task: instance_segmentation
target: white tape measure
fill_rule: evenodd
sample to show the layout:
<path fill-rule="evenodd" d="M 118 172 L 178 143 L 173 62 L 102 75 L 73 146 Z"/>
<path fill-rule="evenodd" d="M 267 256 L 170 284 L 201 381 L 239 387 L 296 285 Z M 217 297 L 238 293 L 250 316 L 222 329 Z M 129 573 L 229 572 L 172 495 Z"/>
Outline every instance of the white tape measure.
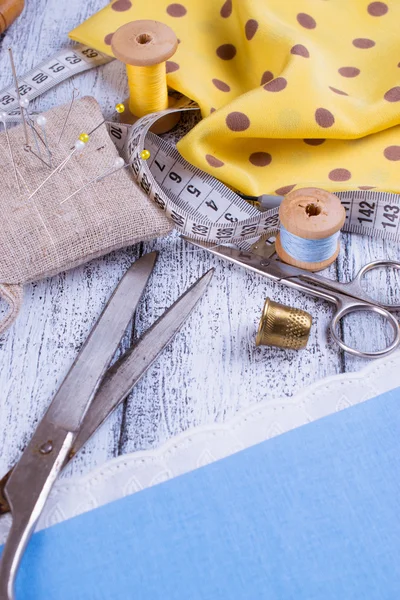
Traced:
<path fill-rule="evenodd" d="M 252 206 L 231 190 L 212 177 L 185 161 L 174 147 L 148 131 L 160 116 L 172 111 L 168 110 L 156 115 L 149 115 L 139 120 L 134 126 L 111 124 L 109 130 L 117 145 L 131 165 L 135 177 L 139 185 L 175 224 L 176 228 L 191 237 L 214 243 L 223 241 L 248 246 L 261 235 L 274 235 L 279 227 L 278 208 L 261 212 Z M 346 220 L 343 231 L 365 234 L 400 241 L 400 195 L 389 193 L 357 190 L 337 193 L 346 211 Z M 145 148 L 150 151 L 150 158 L 146 161 L 141 158 L 141 151 Z M 193 104 L 189 101 L 185 107 L 177 110 L 193 110 Z"/>
<path fill-rule="evenodd" d="M 114 59 L 92 48 L 81 44 L 77 44 L 72 47 L 61 50 L 51 57 L 43 61 L 32 69 L 26 74 L 18 78 L 20 97 L 32 100 L 72 76 L 90 69 L 97 66 L 107 63 Z M 0 112 L 3 111 L 7 112 L 9 116 L 9 121 L 20 121 L 20 109 L 15 88 L 11 83 L 9 86 L 0 91 Z"/>
<path fill-rule="evenodd" d="M 130 162 L 134 176 L 141 188 L 165 213 L 174 223 L 177 229 L 189 236 L 209 242 L 225 242 L 235 243 L 253 240 L 268 231 L 277 232 L 279 221 L 277 209 L 262 213 L 220 182 L 193 166 L 182 158 L 176 148 L 150 132 L 149 129 L 160 116 L 172 112 L 168 110 L 156 114 L 148 115 L 137 121 L 135 125 L 109 124 L 109 131 L 125 159 Z M 198 105 L 184 99 L 184 106 L 171 110 L 194 110 Z M 144 148 L 150 151 L 150 158 L 144 161 L 140 155 Z"/>
<path fill-rule="evenodd" d="M 278 208 L 261 212 L 220 182 L 187 162 L 179 154 L 175 147 L 148 131 L 160 117 L 173 111 L 195 110 L 198 105 L 184 98 L 176 108 L 143 117 L 132 126 L 114 123 L 108 123 L 109 132 L 119 150 L 130 163 L 134 177 L 145 192 L 175 224 L 176 228 L 188 236 L 212 243 L 224 242 L 237 243 L 244 247 L 248 246 L 261 235 L 274 235 L 279 227 Z M 358 190 L 337 193 L 346 209 L 346 221 L 342 230 L 400 241 L 400 194 Z M 67 78 L 94 67 L 107 63 L 112 59 L 104 54 L 87 46 L 79 44 L 62 50 L 43 62 L 19 79 L 20 95 L 32 100 Z M 20 111 L 15 91 L 11 85 L 0 92 L 0 109 L 8 112 L 10 120 L 19 120 Z M 151 151 L 149 160 L 143 160 L 140 155 L 143 149 Z"/>

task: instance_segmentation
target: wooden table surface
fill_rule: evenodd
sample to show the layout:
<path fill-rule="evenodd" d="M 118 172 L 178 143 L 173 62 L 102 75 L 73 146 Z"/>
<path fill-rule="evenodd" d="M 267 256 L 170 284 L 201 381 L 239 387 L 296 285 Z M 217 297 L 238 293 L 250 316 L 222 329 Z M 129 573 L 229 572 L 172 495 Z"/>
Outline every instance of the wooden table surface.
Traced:
<path fill-rule="evenodd" d="M 130 264 L 142 254 L 155 249 L 160 251 L 158 263 L 133 323 L 122 344 L 125 349 L 192 283 L 211 266 L 217 266 L 212 286 L 186 325 L 124 403 L 76 458 L 68 472 L 82 473 L 114 456 L 156 446 L 180 432 L 199 425 L 227 419 L 240 409 L 263 400 L 285 400 L 309 384 L 325 377 L 362 368 L 367 362 L 339 352 L 326 334 L 333 308 L 324 301 L 316 300 L 219 261 L 203 252 L 194 251 L 177 236 L 167 238 L 125 249 L 58 276 L 26 286 L 23 310 L 16 323 L 0 341 L 0 476 L 19 456 L 117 282 Z M 69 31 L 106 4 L 104 0 L 27 0 L 24 14 L 0 39 L 0 89 L 12 82 L 7 49 L 13 47 L 17 70 L 20 75 L 70 41 L 66 38 Z M 255 347 L 255 333 L 266 295 L 278 301 L 310 311 L 314 321 L 308 347 L 300 352 Z M 115 61 L 62 84 L 35 102 L 40 111 L 70 100 L 74 83 L 85 94 L 96 96 L 106 116 L 112 115 L 114 104 L 128 95 L 124 68 Z M 400 259 L 397 244 L 353 235 L 344 237 L 339 258 L 327 275 L 347 282 L 366 261 L 381 258 Z M 344 340 L 369 348 L 374 344 L 385 346 L 387 333 L 379 320 L 352 316 L 343 327 Z M 398 275 L 382 273 L 368 280 L 368 291 L 379 293 L 386 289 L 392 297 L 399 288 Z"/>

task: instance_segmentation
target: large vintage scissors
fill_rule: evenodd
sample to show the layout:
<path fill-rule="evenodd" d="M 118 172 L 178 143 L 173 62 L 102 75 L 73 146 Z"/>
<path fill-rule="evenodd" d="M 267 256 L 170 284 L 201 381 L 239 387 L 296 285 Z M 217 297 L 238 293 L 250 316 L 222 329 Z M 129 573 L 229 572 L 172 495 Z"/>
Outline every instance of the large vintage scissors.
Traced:
<path fill-rule="evenodd" d="M 374 261 L 365 265 L 350 283 L 340 283 L 322 276 L 284 263 L 273 256 L 274 246 L 270 246 L 270 251 L 264 256 L 251 250 L 246 251 L 222 245 L 212 246 L 185 237 L 185 240 L 200 248 L 204 248 L 213 254 L 273 280 L 311 295 L 328 301 L 336 305 L 336 311 L 333 316 L 330 327 L 332 337 L 342 350 L 359 357 L 368 358 L 376 358 L 385 356 L 394 351 L 400 344 L 400 326 L 396 318 L 391 312 L 400 310 L 400 304 L 382 304 L 371 298 L 366 294 L 361 284 L 366 273 L 375 269 L 384 268 L 394 268 L 400 270 L 400 262 L 387 260 Z M 381 315 L 390 326 L 393 336 L 389 344 L 386 348 L 373 352 L 366 352 L 349 346 L 340 338 L 340 322 L 348 314 L 362 311 L 371 312 Z"/>
<path fill-rule="evenodd" d="M 206 289 L 213 275 L 213 270 L 209 271 L 180 297 L 137 342 L 106 372 L 108 366 L 135 311 L 154 266 L 157 254 L 153 252 L 136 261 L 123 277 L 99 319 L 90 334 L 17 464 L 0 482 L 0 515 L 11 511 L 12 525 L 0 561 L 0 600 L 12 600 L 14 596 L 14 583 L 19 563 L 53 485 L 62 469 L 127 395 L 181 327 Z"/>

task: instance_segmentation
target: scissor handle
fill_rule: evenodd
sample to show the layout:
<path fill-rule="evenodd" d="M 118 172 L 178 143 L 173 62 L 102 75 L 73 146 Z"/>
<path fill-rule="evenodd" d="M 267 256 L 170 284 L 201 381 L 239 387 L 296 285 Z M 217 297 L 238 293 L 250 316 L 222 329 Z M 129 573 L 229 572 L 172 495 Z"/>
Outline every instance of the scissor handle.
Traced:
<path fill-rule="evenodd" d="M 369 263 L 360 269 L 356 276 L 349 285 L 356 285 L 359 287 L 360 295 L 363 299 L 369 300 L 374 304 L 378 304 L 382 307 L 389 311 L 395 311 L 400 310 L 400 304 L 387 304 L 380 301 L 367 296 L 364 291 L 362 287 L 361 283 L 366 273 L 370 271 L 384 267 L 388 267 L 400 270 L 400 261 L 384 260 L 378 260 Z"/>
<path fill-rule="evenodd" d="M 386 309 L 378 306 L 356 301 L 348 301 L 340 306 L 334 316 L 331 323 L 331 333 L 334 340 L 340 347 L 344 351 L 353 355 L 364 358 L 377 358 L 385 356 L 389 354 L 398 348 L 400 344 L 400 325 L 394 316 Z M 390 344 L 385 348 L 381 350 L 373 352 L 362 351 L 351 347 L 345 344 L 338 333 L 340 322 L 346 315 L 358 312 L 372 312 L 381 315 L 390 325 L 393 331 L 393 338 Z"/>
<path fill-rule="evenodd" d="M 17 464 L 6 478 L 3 492 L 8 507 L 4 506 L 4 512 L 9 507 L 11 511 L 12 523 L 0 560 L 0 600 L 13 600 L 16 575 L 26 546 L 32 534 L 52 487 L 62 468 L 73 443 L 75 434 L 67 431 L 50 422 L 47 418 L 47 413 L 39 425 Z"/>

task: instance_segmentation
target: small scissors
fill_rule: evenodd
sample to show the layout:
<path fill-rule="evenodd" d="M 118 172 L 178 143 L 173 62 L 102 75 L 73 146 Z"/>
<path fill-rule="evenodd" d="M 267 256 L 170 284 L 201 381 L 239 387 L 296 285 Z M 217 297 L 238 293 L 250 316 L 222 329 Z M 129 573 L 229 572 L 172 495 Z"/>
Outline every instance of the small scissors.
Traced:
<path fill-rule="evenodd" d="M 244 267 L 254 272 L 309 294 L 323 299 L 336 305 L 337 310 L 332 319 L 330 328 L 333 339 L 344 351 L 359 357 L 368 358 L 376 358 L 385 356 L 394 351 L 400 344 L 400 326 L 397 320 L 389 311 L 400 311 L 400 304 L 382 304 L 369 297 L 362 288 L 361 282 L 366 273 L 375 269 L 386 267 L 400 269 L 400 262 L 387 260 L 373 261 L 363 267 L 352 281 L 348 283 L 340 283 L 305 270 L 284 263 L 272 256 L 274 252 L 274 245 L 270 246 L 269 256 L 263 257 L 251 250 L 246 251 L 226 246 L 211 246 L 185 237 L 185 240 L 198 247 L 209 250 L 212 254 Z M 393 338 L 389 345 L 384 349 L 373 352 L 362 351 L 347 345 L 340 337 L 340 321 L 348 314 L 362 311 L 371 312 L 381 315 L 392 328 Z"/>

